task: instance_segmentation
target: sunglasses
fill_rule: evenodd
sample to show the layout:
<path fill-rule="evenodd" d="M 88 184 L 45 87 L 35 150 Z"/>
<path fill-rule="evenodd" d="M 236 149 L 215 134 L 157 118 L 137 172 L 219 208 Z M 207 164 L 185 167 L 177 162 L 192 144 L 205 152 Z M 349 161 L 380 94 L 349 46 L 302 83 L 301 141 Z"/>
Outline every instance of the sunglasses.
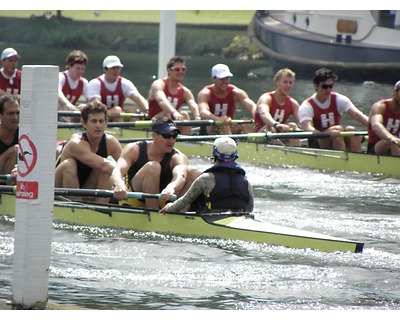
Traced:
<path fill-rule="evenodd" d="M 174 67 L 169 68 L 174 71 L 180 72 L 184 72 L 186 71 L 186 67 L 185 66 L 183 67 L 178 67 L 174 66 Z"/>
<path fill-rule="evenodd" d="M 333 88 L 334 84 L 329 84 L 331 85 L 327 84 L 321 84 L 320 87 L 324 89 L 329 89 Z"/>
<path fill-rule="evenodd" d="M 165 139 L 171 139 L 169 138 L 177 139 L 178 135 L 178 133 L 171 134 L 167 134 L 157 133 L 160 135 Z"/>

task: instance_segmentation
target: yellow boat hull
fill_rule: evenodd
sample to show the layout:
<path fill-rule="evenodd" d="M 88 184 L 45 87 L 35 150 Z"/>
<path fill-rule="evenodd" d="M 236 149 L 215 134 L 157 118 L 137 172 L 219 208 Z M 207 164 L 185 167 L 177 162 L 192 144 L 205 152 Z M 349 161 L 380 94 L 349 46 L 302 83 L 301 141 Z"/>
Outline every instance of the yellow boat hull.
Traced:
<path fill-rule="evenodd" d="M 109 227 L 149 232 L 156 232 L 189 236 L 238 240 L 249 241 L 300 249 L 307 248 L 328 252 L 341 251 L 362 252 L 364 244 L 359 242 L 312 232 L 276 225 L 255 220 L 251 215 L 238 215 L 226 213 L 211 214 L 202 216 L 191 213 L 176 213 L 164 214 L 142 208 L 124 207 L 113 205 L 102 205 L 83 203 L 55 201 L 54 216 L 55 221 L 86 226 Z M 16 195 L 3 193 L 0 199 L 0 211 L 2 215 L 15 216 Z"/>

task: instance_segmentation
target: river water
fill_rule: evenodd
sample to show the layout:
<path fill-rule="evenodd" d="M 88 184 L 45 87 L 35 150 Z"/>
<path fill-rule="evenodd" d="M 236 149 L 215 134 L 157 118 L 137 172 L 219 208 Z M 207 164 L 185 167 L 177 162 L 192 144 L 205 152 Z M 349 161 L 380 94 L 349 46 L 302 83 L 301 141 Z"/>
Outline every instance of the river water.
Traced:
<path fill-rule="evenodd" d="M 257 219 L 287 226 L 324 233 L 366 243 L 362 254 L 346 253 L 328 253 L 237 241 L 185 237 L 101 228 L 85 228 L 56 224 L 53 234 L 51 265 L 48 296 L 51 302 L 105 310 L 256 310 L 400 310 L 400 257 L 399 180 L 364 174 L 319 171 L 289 167 L 256 166 L 242 162 L 255 191 L 255 215 Z M 0 297 L 10 299 L 12 295 L 13 241 L 13 221 L 0 217 Z M 259 62 L 224 60 L 236 76 L 233 82 L 245 89 L 255 101 L 263 91 L 273 89 L 271 71 L 266 68 L 266 78 L 247 78 L 246 74 L 264 66 Z M 348 83 L 339 81 L 335 89 L 349 96 L 366 114 L 374 101 L 391 96 L 392 89 L 390 85 L 371 83 Z M 185 83 L 200 90 L 203 85 L 209 82 L 209 71 L 212 65 L 221 61 L 211 58 L 187 58 L 188 74 Z M 296 80 L 293 96 L 300 101 L 313 93 L 311 80 Z M 140 90 L 147 92 L 156 65 L 132 79 Z M 207 159 L 191 159 L 191 163 L 202 170 L 211 164 Z M 191 65 L 197 66 L 198 73 L 189 73 Z M 145 57 L 136 55 L 136 62 Z M 39 60 L 29 63 L 44 63 Z M 122 60 L 129 67 L 129 61 Z"/>

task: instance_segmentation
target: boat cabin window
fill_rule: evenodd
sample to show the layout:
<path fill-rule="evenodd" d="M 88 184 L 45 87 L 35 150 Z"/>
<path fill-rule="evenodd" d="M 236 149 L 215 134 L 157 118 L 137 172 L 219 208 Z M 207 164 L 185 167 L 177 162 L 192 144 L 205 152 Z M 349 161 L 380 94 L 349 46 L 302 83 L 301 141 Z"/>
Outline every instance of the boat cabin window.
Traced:
<path fill-rule="evenodd" d="M 356 33 L 358 28 L 358 24 L 357 21 L 353 20 L 351 20 L 339 19 L 337 22 L 337 30 L 339 33 L 354 34 Z"/>
<path fill-rule="evenodd" d="M 400 21 L 396 21 L 396 14 L 398 15 L 397 20 L 400 20 L 400 12 L 395 10 L 379 10 L 378 16 L 374 18 L 376 18 L 378 26 L 389 28 L 400 28 Z"/>

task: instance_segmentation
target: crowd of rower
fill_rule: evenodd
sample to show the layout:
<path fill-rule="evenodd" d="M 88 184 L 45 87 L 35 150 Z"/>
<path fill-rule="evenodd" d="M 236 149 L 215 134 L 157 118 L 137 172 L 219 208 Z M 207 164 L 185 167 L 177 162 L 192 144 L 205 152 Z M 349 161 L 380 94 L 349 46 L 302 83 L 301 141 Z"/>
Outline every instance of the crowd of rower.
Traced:
<path fill-rule="evenodd" d="M 83 76 L 89 60 L 83 51 L 78 50 L 70 52 L 66 59 L 66 70 L 59 73 L 58 111 L 81 111 L 81 121 L 85 129 L 85 134 L 74 134 L 63 149 L 56 170 L 56 187 L 114 189 L 120 201 L 126 198 L 126 191 L 120 182 L 124 175 L 130 175 L 131 182 L 123 184 L 134 190 L 152 193 L 161 192 L 165 201 L 171 194 L 183 195 L 200 173 L 191 169 L 186 158 L 173 147 L 179 133 L 191 135 L 191 126 L 175 127 L 174 120 L 213 120 L 222 122 L 222 126 L 206 126 L 206 133 L 224 135 L 267 131 L 276 133 L 300 130 L 311 132 L 330 132 L 330 138 L 308 140 L 311 147 L 356 152 L 362 152 L 361 141 L 358 136 L 343 137 L 341 133 L 345 131 L 356 131 L 357 127 L 343 124 L 342 115 L 347 114 L 368 129 L 368 145 L 367 152 L 382 155 L 400 156 L 400 80 L 395 84 L 392 97 L 387 99 L 382 98 L 372 106 L 370 114 L 366 115 L 355 106 L 349 98 L 333 90 L 338 77 L 332 70 L 321 68 L 315 72 L 313 80 L 315 93 L 300 104 L 290 94 L 295 81 L 295 72 L 287 68 L 279 70 L 274 77 L 274 90 L 263 93 L 255 103 L 245 91 L 231 83 L 233 75 L 226 64 L 215 64 L 211 70 L 211 84 L 207 85 L 196 96 L 182 83 L 187 68 L 185 60 L 180 57 L 171 57 L 166 66 L 167 76 L 152 83 L 146 100 L 133 83 L 121 75 L 123 65 L 116 55 L 107 56 L 103 62 L 103 74 L 89 81 Z M 2 67 L 0 71 L 0 174 L 15 173 L 17 154 L 19 111 L 19 100 L 22 72 L 18 69 L 19 55 L 14 48 L 6 48 L 1 55 Z M 110 115 L 111 121 L 122 122 L 122 113 L 134 113 L 138 110 L 154 121 L 152 140 L 146 147 L 138 143 L 122 148 L 116 139 L 104 133 Z M 254 119 L 254 125 L 232 124 L 239 105 L 248 112 L 248 119 Z M 300 146 L 300 139 L 278 141 L 291 146 Z M 70 117 L 59 117 L 59 121 L 75 121 Z M 129 106 L 124 102 L 129 98 L 134 102 L 134 106 Z M 147 206 L 156 207 L 154 200 L 149 200 Z M 79 104 L 83 96 L 85 102 Z M 121 172 L 115 173 L 117 167 Z"/>

